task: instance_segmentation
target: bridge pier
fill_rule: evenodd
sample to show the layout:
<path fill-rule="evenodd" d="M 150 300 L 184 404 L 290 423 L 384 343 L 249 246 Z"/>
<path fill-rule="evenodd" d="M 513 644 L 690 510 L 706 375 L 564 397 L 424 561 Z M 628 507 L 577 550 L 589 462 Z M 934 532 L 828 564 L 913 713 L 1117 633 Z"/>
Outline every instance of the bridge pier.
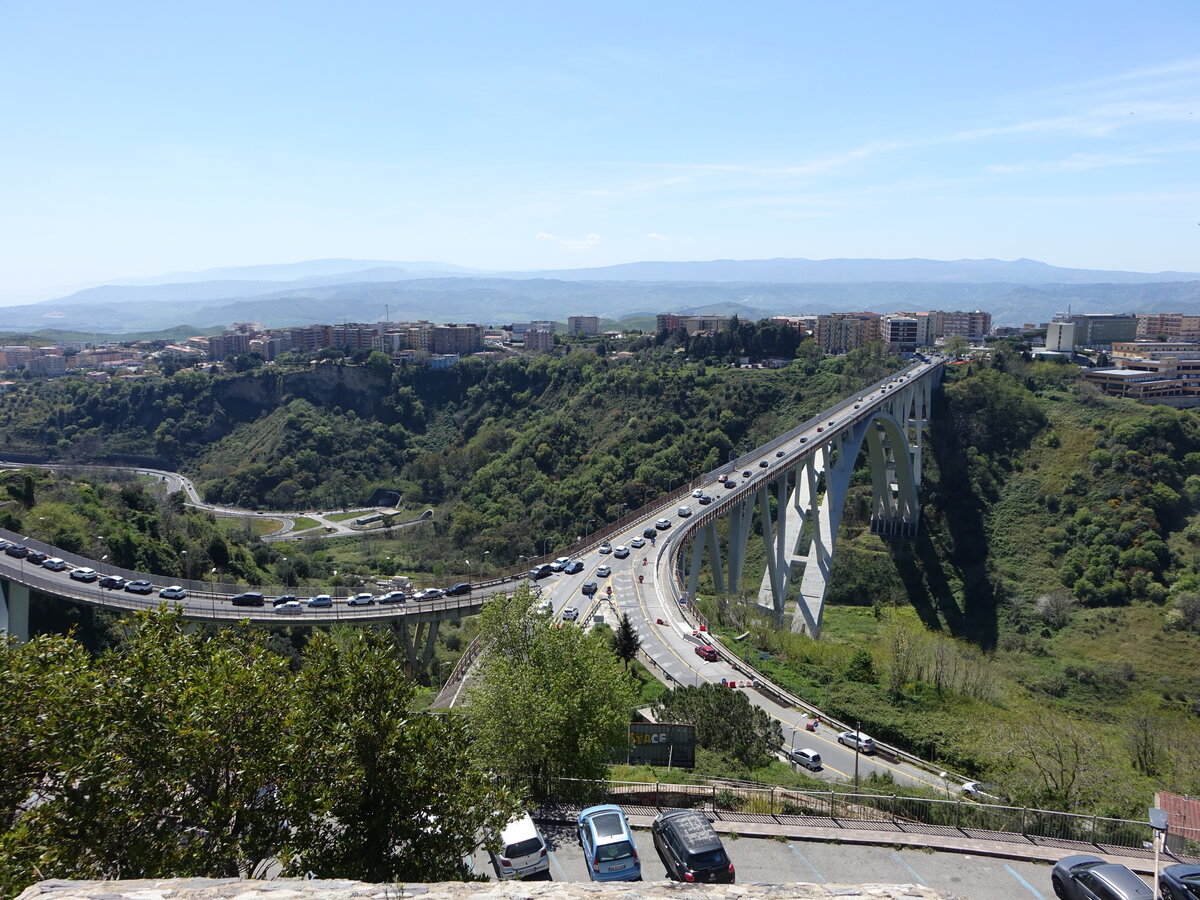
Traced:
<path fill-rule="evenodd" d="M 30 636 L 29 625 L 29 589 L 26 585 L 6 579 L 0 579 L 0 632 L 14 638 L 17 642 L 24 643 L 28 641 Z"/>

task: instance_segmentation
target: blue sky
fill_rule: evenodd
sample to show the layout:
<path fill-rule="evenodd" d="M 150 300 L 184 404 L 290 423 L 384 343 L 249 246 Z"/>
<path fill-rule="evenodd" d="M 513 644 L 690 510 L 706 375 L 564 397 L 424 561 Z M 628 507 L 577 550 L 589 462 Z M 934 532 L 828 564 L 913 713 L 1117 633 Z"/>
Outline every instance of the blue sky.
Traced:
<path fill-rule="evenodd" d="M 1057 265 L 1147 271 L 1200 269 L 1200 9 L 1193 0 L 979 4 L 947 3 L 533 3 L 73 2 L 0 0 L 0 72 L 4 83 L 0 182 L 0 303 L 52 296 L 66 286 L 183 270 L 337 257 L 441 261 L 482 268 L 522 269 L 591 266 L 639 260 L 788 257 L 1030 257 Z"/>

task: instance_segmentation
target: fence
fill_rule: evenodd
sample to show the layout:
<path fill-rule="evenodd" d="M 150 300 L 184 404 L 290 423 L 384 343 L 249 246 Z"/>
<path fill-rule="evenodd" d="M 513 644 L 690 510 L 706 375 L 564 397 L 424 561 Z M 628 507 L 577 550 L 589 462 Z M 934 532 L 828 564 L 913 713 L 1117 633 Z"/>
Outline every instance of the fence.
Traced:
<path fill-rule="evenodd" d="M 696 807 L 717 821 L 857 829 L 897 833 L 953 834 L 972 838 L 1065 847 L 1079 846 L 1129 856 L 1152 856 L 1152 830 L 1147 822 L 979 803 L 963 799 L 936 799 L 830 791 L 808 791 L 721 780 L 691 779 L 680 783 L 600 781 L 559 778 L 541 784 L 540 816 L 549 820 L 573 821 L 582 807 L 600 803 L 616 803 L 629 813 L 652 815 L 663 809 Z M 1200 847 L 1191 846 L 1186 855 L 1200 861 Z"/>

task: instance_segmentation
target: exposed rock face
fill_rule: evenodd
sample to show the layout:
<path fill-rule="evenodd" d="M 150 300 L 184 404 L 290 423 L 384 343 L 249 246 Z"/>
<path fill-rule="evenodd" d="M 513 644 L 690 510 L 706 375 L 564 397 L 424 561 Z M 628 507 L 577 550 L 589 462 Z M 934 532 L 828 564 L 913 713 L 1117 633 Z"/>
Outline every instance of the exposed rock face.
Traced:
<path fill-rule="evenodd" d="M 954 896 L 916 885 L 746 884 L 701 886 L 667 882 L 596 884 L 589 883 L 543 882 L 400 884 L 369 884 L 355 881 L 311 880 L 168 879 L 164 880 L 98 881 L 43 881 L 26 889 L 17 900 L 822 900 L 826 898 L 860 898 L 872 900 L 960 900 Z"/>

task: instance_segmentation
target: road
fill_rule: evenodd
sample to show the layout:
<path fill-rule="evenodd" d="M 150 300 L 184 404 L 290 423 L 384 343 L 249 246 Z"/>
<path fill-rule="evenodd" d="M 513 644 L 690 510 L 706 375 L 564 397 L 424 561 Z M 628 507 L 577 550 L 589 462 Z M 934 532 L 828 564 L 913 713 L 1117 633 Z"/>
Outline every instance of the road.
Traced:
<path fill-rule="evenodd" d="M 721 835 L 736 870 L 736 881 L 741 884 L 759 883 L 920 884 L 969 900 L 1053 900 L 1054 896 L 1050 883 L 1050 866 L 1041 863 L 876 846 L 848 845 Z M 550 848 L 550 880 L 585 883 L 589 879 L 574 829 L 568 825 L 541 826 Z M 648 830 L 635 828 L 635 840 L 646 881 L 659 881 L 666 878 L 664 867 L 655 850 Z M 495 874 L 486 853 L 479 850 L 473 858 L 473 871 L 495 881 Z"/>

